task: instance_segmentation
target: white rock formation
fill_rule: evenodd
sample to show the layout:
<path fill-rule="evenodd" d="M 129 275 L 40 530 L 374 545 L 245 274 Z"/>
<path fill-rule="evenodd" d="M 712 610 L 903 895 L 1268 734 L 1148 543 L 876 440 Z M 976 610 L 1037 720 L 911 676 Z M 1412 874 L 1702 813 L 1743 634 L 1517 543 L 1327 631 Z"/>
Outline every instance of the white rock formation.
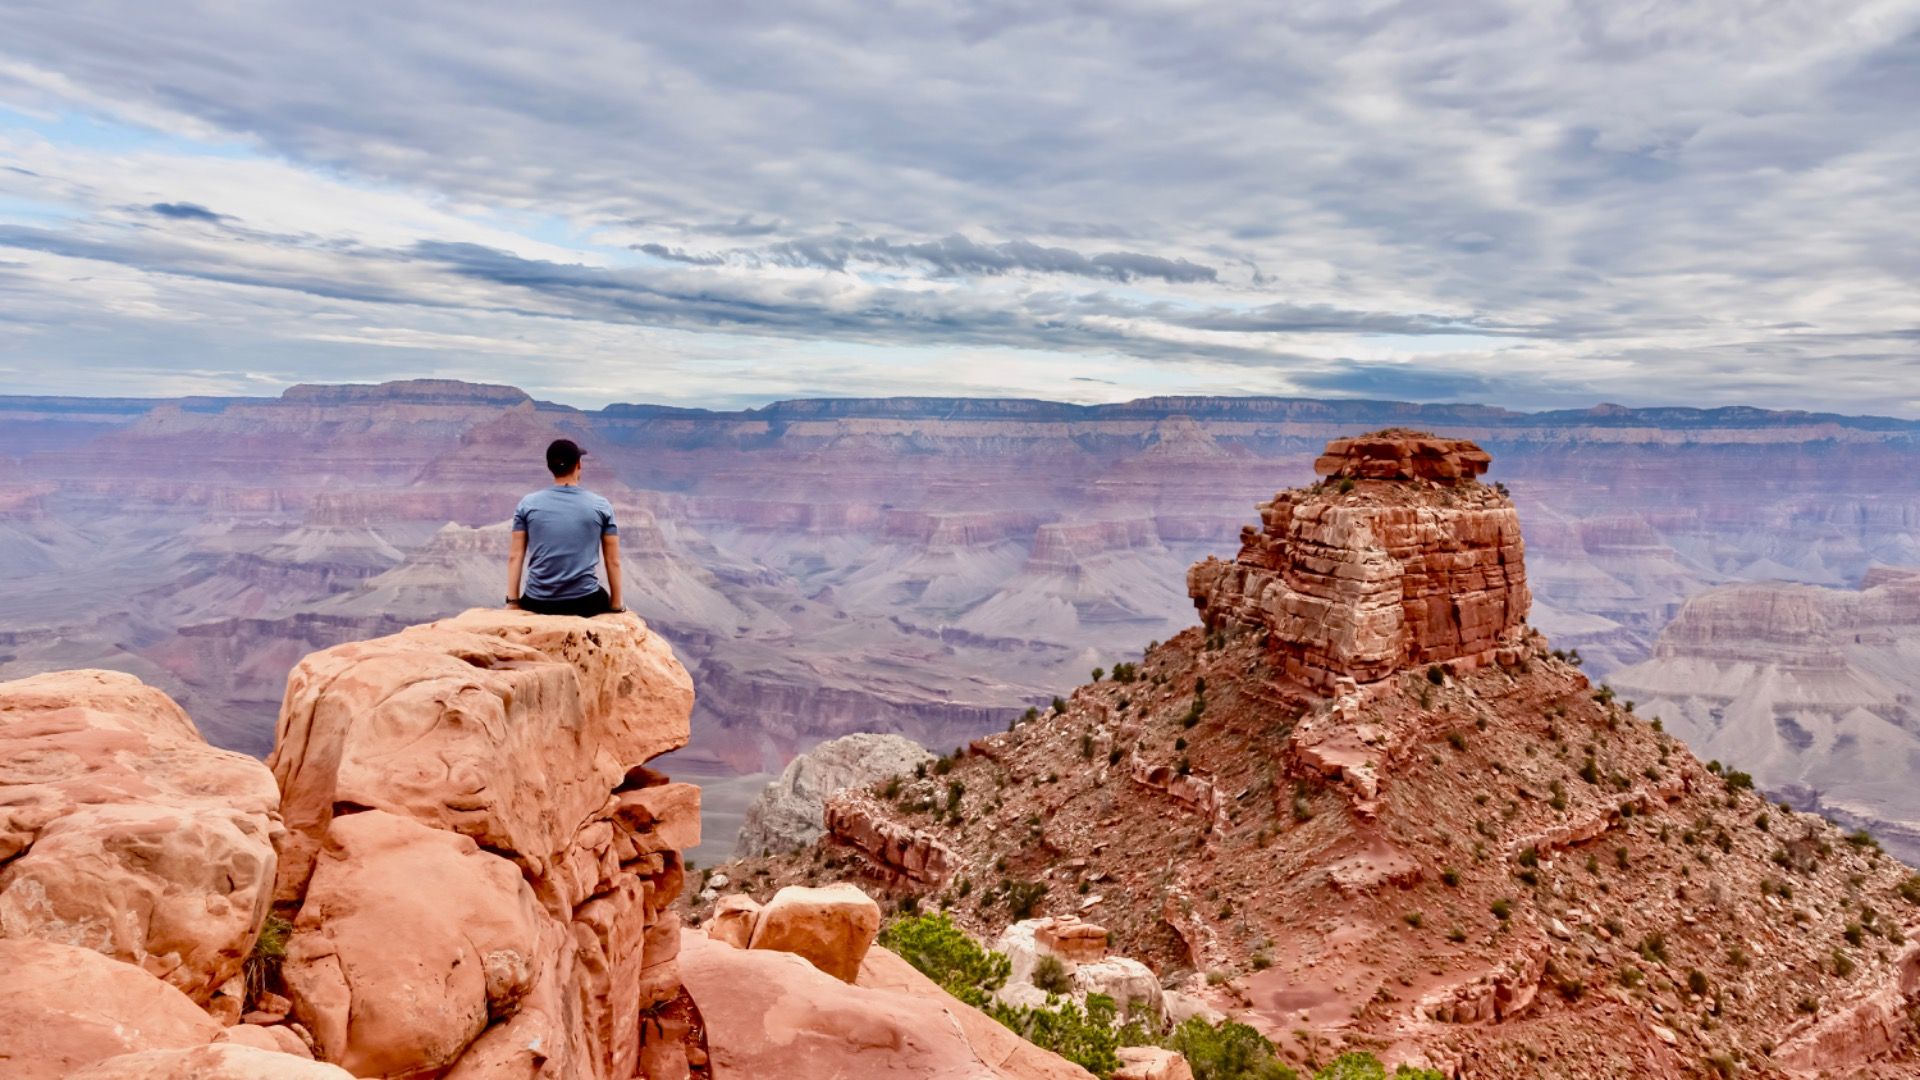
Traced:
<path fill-rule="evenodd" d="M 933 755 L 913 741 L 898 735 L 853 734 L 826 742 L 793 759 L 775 782 L 769 784 L 748 808 L 736 845 L 736 855 L 742 857 L 793 851 L 812 843 L 824 832 L 824 803 L 832 793 L 912 772 L 917 765 L 933 760 Z"/>

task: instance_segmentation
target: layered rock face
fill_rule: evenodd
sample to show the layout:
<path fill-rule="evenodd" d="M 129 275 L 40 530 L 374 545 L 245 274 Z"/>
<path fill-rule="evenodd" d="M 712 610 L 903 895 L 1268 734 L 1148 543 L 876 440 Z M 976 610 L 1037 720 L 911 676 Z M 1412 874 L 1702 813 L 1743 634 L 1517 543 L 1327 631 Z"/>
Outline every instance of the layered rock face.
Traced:
<path fill-rule="evenodd" d="M 705 1065 L 705 1051 L 677 972 L 678 918 L 669 910 L 683 883 L 680 850 L 698 841 L 698 791 L 644 768 L 650 758 L 686 743 L 692 683 L 664 641 L 631 616 L 581 620 L 477 609 L 462 616 L 310 655 L 290 675 L 272 764 L 289 830 L 275 895 L 294 920 L 283 973 L 296 1015 L 311 1029 L 323 1058 L 362 1076 L 536 1077 L 605 1080 L 686 1076 Z"/>
<path fill-rule="evenodd" d="M 278 796 L 270 773 L 255 759 L 208 746 L 186 714 L 169 697 L 126 674 L 74 670 L 0 684 L 0 938 L 30 938 L 92 949 L 158 976 L 203 1006 L 223 997 L 223 1007 L 238 1017 L 241 969 L 267 910 L 275 874 Z"/>
<path fill-rule="evenodd" d="M 1231 562 L 1210 558 L 1190 570 L 1187 588 L 1208 627 L 1234 624 L 1267 630 L 1290 675 L 1312 686 L 1331 687 L 1340 677 L 1371 684 L 1411 665 L 1447 662 L 1466 668 L 1488 660 L 1498 647 L 1517 641 L 1530 603 L 1518 514 L 1504 493 L 1476 482 L 1491 458 L 1471 442 L 1390 431 L 1360 438 L 1334 440 L 1314 466 L 1328 481 L 1284 492 L 1260 507 L 1263 528 L 1243 530 L 1241 553 Z"/>
<path fill-rule="evenodd" d="M 1692 597 L 1660 635 L 1651 658 L 1614 673 L 1611 682 L 1647 715 L 1656 716 L 1698 752 L 1750 772 L 1766 790 L 1851 824 L 1869 827 L 1897 856 L 1920 861 L 1920 790 L 1913 782 L 1914 761 L 1920 760 L 1920 673 L 1911 660 L 1920 642 L 1920 569 L 1874 568 L 1856 591 L 1783 583 L 1754 583 L 1721 587 Z"/>

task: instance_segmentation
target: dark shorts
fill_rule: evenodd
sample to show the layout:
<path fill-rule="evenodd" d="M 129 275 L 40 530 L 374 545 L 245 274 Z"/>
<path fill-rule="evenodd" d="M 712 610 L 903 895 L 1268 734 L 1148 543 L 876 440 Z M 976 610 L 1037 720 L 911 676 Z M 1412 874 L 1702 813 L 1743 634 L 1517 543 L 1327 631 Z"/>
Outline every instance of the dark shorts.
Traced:
<path fill-rule="evenodd" d="M 585 596 L 560 600 L 540 599 L 522 595 L 518 602 L 521 609 L 532 613 L 591 617 L 613 611 L 610 597 L 605 589 L 599 589 Z"/>

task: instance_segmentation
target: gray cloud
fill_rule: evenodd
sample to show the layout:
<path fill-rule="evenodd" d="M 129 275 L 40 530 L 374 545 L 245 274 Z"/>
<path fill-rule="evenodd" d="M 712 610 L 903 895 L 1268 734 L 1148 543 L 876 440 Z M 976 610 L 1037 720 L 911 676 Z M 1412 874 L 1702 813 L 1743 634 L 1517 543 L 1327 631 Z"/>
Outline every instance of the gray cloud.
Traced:
<path fill-rule="evenodd" d="M 1914 115 L 1920 8 L 1699 1 L 1649 10 L 1475 0 L 1419 6 L 1118 3 L 1035 9 L 982 2 L 908 11 L 826 0 L 638 8 L 556 2 L 535 18 L 510 7 L 445 8 L 413 0 L 342 14 L 289 2 L 239 7 L 18 2 L 0 49 L 0 107 L 91 118 L 141 134 L 136 164 L 78 144 L 49 155 L 0 126 L 0 241 L 43 256 L 0 293 L 11 315 L 112 303 L 130 319 L 164 319 L 143 294 L 169 290 L 272 332 L 263 350 L 330 328 L 309 318 L 312 301 L 369 307 L 323 313 L 344 323 L 371 317 L 391 340 L 457 341 L 471 363 L 495 363 L 543 321 L 684 330 L 675 346 L 705 362 L 753 355 L 806 366 L 841 345 L 908 351 L 932 344 L 1136 358 L 1159 373 L 1113 383 L 1357 393 L 1511 396 L 1515 405 L 1593 393 L 1631 401 L 1737 395 L 1771 405 L 1859 402 L 1920 415 L 1920 384 L 1912 379 L 1920 251 L 1890 239 L 1920 231 L 1920 123 Z M 346 192 L 326 213 L 302 212 L 313 190 L 223 192 L 186 165 L 197 147 L 278 162 Z M 47 370 L 83 347 L 48 321 L 23 355 Z M 354 193 L 409 193 L 487 228 L 406 210 L 357 204 Z M 484 347 L 440 322 L 468 311 L 501 321 Z M 222 229 L 153 229 L 156 216 Z M 89 261 L 118 269 L 83 290 Z M 874 381 L 906 372 L 865 359 Z M 723 364 L 707 390 L 731 393 Z"/>
<path fill-rule="evenodd" d="M 1169 282 L 1217 282 L 1217 270 L 1183 259 L 1171 259 L 1135 252 L 1106 252 L 1087 255 L 1062 247 L 1047 247 L 1021 239 L 986 245 L 957 234 L 937 240 L 913 243 L 898 243 L 879 238 L 790 240 L 774 246 L 766 253 L 771 260 L 785 265 L 810 266 L 844 272 L 854 262 L 897 267 L 921 266 L 939 275 L 1000 275 L 1020 271 L 1102 278 L 1125 282 L 1148 277 Z"/>
<path fill-rule="evenodd" d="M 224 216 L 199 205 L 188 202 L 162 202 L 151 204 L 146 208 L 151 212 L 161 216 L 178 220 L 190 220 L 217 223 L 224 220 Z"/>

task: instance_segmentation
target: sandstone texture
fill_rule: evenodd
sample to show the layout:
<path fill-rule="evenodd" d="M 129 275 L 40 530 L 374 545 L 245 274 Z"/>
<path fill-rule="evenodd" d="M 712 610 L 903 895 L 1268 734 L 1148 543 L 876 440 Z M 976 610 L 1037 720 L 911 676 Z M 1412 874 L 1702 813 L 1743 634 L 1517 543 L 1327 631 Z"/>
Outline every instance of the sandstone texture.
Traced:
<path fill-rule="evenodd" d="M 0 939 L 0 1072 L 10 1080 L 60 1080 L 74 1071 L 114 1056 L 141 1051 L 183 1049 L 210 1043 L 220 1032 L 220 1026 L 180 990 L 132 966 L 87 948 L 30 939 Z"/>
<path fill-rule="evenodd" d="M 1118 1052 L 1122 1066 L 1112 1074 L 1112 1080 L 1194 1080 L 1194 1074 L 1186 1059 L 1174 1051 L 1151 1047 L 1123 1047 Z"/>
<path fill-rule="evenodd" d="M 67 1076 L 67 1080 L 353 1080 L 353 1075 L 337 1066 L 250 1046 L 217 1044 L 189 1049 L 147 1051 L 113 1057 Z"/>
<path fill-rule="evenodd" d="M 1529 603 L 1518 514 L 1505 494 L 1473 481 L 1491 459 L 1472 442 L 1385 431 L 1379 435 L 1332 442 L 1314 468 L 1339 482 L 1283 492 L 1261 507 L 1262 529 L 1245 531 L 1241 551 L 1231 563 L 1210 558 L 1189 571 L 1188 590 L 1210 629 L 1230 624 L 1265 630 L 1291 675 L 1313 686 L 1330 689 L 1340 677 L 1370 684 L 1415 664 L 1483 664 L 1523 626 Z"/>
<path fill-rule="evenodd" d="M 837 884 L 822 888 L 789 887 L 781 890 L 757 913 L 747 948 L 788 952 L 802 956 L 822 971 L 850 984 L 856 978 L 861 962 L 878 933 L 881 919 L 878 905 L 855 885 Z"/>
<path fill-rule="evenodd" d="M 934 756 L 918 744 L 898 735 L 855 734 L 828 741 L 794 758 L 775 781 L 750 803 L 736 845 L 737 855 L 748 856 L 797 850 L 813 843 L 825 830 L 825 800 L 840 791 L 911 773 L 916 766 L 931 762 Z"/>
<path fill-rule="evenodd" d="M 69 671 L 0 684 L 0 938 L 34 938 L 96 950 L 156 975 L 204 1005 L 239 975 L 270 901 L 276 865 L 274 842 L 280 827 L 272 775 L 255 759 L 208 746 L 192 722 L 170 698 L 129 675 L 103 671 Z M 240 1002 L 229 993 L 229 1006 L 236 1016 Z"/>
<path fill-rule="evenodd" d="M 478 610 L 384 638 L 344 645 L 308 657 L 290 675 L 271 766 L 282 787 L 288 832 L 276 892 L 294 920 L 282 973 L 296 1018 L 310 1029 L 323 1059 L 362 1076 L 535 1077 L 576 1080 L 682 1077 L 701 1056 L 697 1019 L 681 991 L 677 968 L 678 920 L 670 908 L 683 883 L 679 850 L 698 841 L 698 792 L 644 768 L 648 759 L 686 742 L 691 683 L 664 641 L 631 615 L 578 619 Z"/>
<path fill-rule="evenodd" d="M 904 881 L 932 884 L 944 883 L 953 871 L 952 851 L 933 834 L 894 819 L 870 793 L 855 790 L 842 792 L 828 799 L 825 811 L 826 832 L 834 842 L 850 847 L 877 873 Z"/>
<path fill-rule="evenodd" d="M 1089 1073 L 1026 1042 L 990 1018 L 956 1000 L 896 957 L 877 946 L 868 952 L 856 985 L 847 985 L 797 955 L 771 950 L 739 950 L 689 931 L 680 948 L 682 976 L 707 1025 L 717 1077 L 780 1077 L 786 1080 L 844 1080 L 855 1077 L 886 1077 L 892 1080 L 1086 1080 Z"/>

